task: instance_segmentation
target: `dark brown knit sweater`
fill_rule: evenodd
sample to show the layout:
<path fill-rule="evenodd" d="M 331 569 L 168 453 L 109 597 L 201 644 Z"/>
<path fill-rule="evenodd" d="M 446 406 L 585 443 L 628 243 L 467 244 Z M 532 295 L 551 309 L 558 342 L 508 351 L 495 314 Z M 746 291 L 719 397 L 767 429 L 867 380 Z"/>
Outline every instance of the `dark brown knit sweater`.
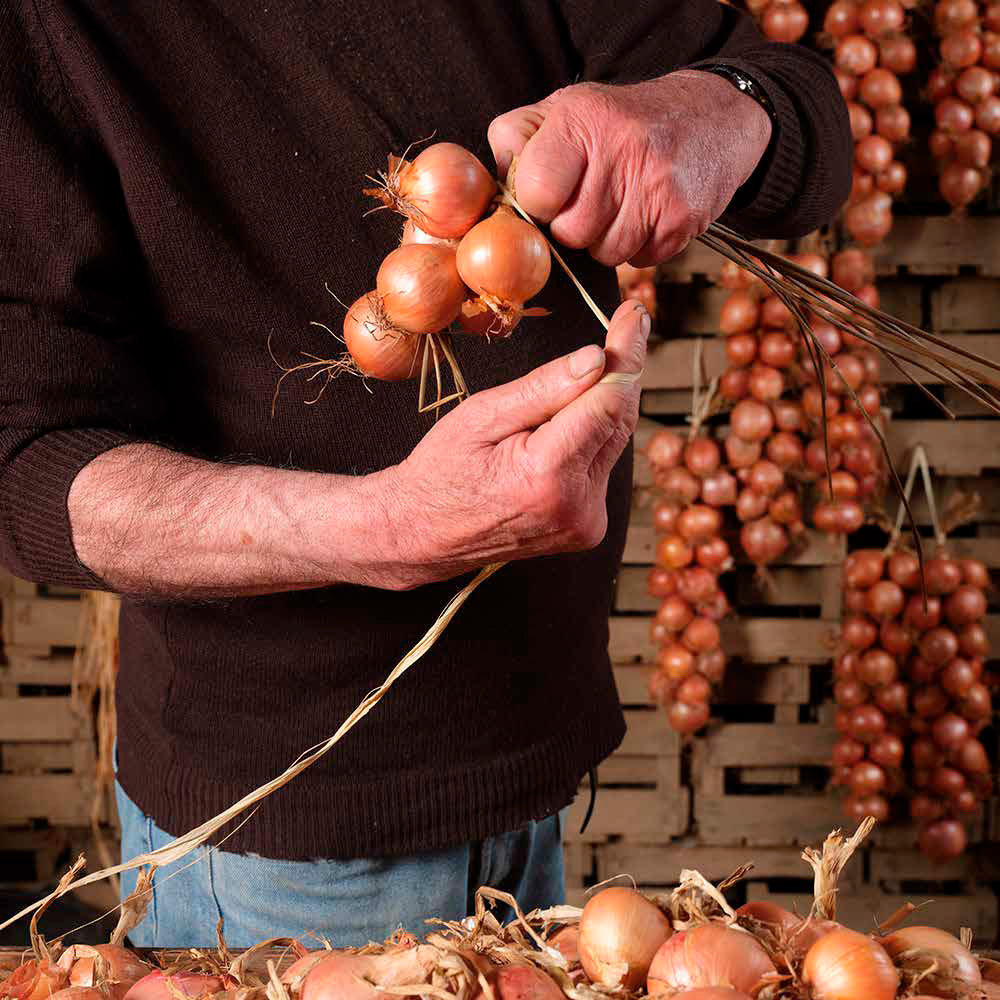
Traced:
<path fill-rule="evenodd" d="M 400 220 L 386 212 L 364 218 L 363 178 L 412 141 L 432 135 L 466 144 L 491 165 L 485 132 L 491 117 L 577 80 L 638 81 L 708 59 L 743 67 L 768 93 L 780 119 L 768 160 L 725 220 L 754 236 L 802 234 L 831 217 L 849 187 L 850 145 L 845 110 L 823 60 L 798 47 L 763 43 L 748 18 L 711 0 L 392 0 L 199 0 L 180 4 L 147 0 L 3 0 L 0 17 L 0 559 L 17 574 L 39 581 L 100 587 L 74 553 L 65 504 L 70 483 L 87 461 L 123 441 L 153 441 L 212 459 L 361 474 L 399 462 L 428 426 L 415 415 L 415 386 L 339 380 L 315 408 L 301 405 L 305 388 L 289 385 L 273 419 L 269 412 L 277 373 L 265 346 L 270 333 L 279 352 L 329 353 L 332 344 L 309 320 L 340 322 L 325 281 L 348 303 L 372 285 L 379 259 L 398 241 Z M 619 743 L 624 729 L 606 653 L 607 621 L 629 508 L 630 460 L 624 459 L 610 484 L 608 536 L 595 551 L 509 565 L 476 593 L 429 655 L 329 757 L 271 799 L 226 847 L 281 858 L 340 857 L 415 852 L 489 835 L 552 812 L 570 801 L 582 775 Z M 120 778 L 129 795 L 166 830 L 181 834 L 275 774 L 305 748 L 331 733 L 430 623 L 459 583 L 454 581 L 401 594 L 348 586 L 215 603 L 156 602 L 132 596 L 123 602 L 118 703 Z M 504 382 L 602 335 L 569 286 L 557 274 L 539 299 L 553 316 L 525 322 L 508 342 L 458 345 L 468 383 L 480 388 Z M 617 297 L 612 273 L 578 254 L 577 273 L 609 310 Z"/>

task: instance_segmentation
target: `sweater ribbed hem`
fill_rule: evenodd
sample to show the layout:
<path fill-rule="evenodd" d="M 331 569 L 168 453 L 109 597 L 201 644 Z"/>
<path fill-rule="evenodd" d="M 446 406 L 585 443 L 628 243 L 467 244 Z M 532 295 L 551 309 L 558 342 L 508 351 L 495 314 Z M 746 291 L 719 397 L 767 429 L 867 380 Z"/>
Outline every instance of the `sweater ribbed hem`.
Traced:
<path fill-rule="evenodd" d="M 84 588 L 109 589 L 106 585 L 79 560 L 74 547 L 67 503 L 72 484 L 79 471 L 101 453 L 135 440 L 127 434 L 101 428 L 83 428 L 49 432 L 37 438 L 18 452 L 16 460 L 5 466 L 0 492 L 4 502 L 3 514 L 7 538 L 13 546 L 16 565 L 9 566 L 16 575 L 47 583 Z"/>
<path fill-rule="evenodd" d="M 240 853 L 253 852 L 269 858 L 305 860 L 404 855 L 440 849 L 502 833 L 555 813 L 574 799 L 583 776 L 618 747 L 626 731 L 622 712 L 616 702 L 590 708 L 587 714 L 567 723 L 554 712 L 551 738 L 530 747 L 477 762 L 462 762 L 432 770 L 405 770 L 406 733 L 399 734 L 398 757 L 400 767 L 390 778 L 355 776 L 342 780 L 330 775 L 304 773 L 266 800 L 246 824 L 234 832 L 243 816 L 212 837 L 213 844 L 224 840 L 224 850 Z M 120 745 L 118 778 L 129 797 L 162 828 L 177 836 L 218 814 L 252 790 L 246 786 L 214 781 L 199 767 L 164 761 L 163 752 L 142 730 L 128 725 Z"/>
<path fill-rule="evenodd" d="M 775 111 L 771 142 L 759 169 L 737 192 L 722 221 L 752 236 L 764 235 L 766 230 L 773 229 L 774 219 L 788 214 L 789 208 L 801 190 L 805 173 L 807 144 L 797 109 L 779 81 L 755 62 L 736 58 L 716 58 L 692 65 L 695 70 L 708 65 L 728 65 L 750 76 L 768 96 Z"/>

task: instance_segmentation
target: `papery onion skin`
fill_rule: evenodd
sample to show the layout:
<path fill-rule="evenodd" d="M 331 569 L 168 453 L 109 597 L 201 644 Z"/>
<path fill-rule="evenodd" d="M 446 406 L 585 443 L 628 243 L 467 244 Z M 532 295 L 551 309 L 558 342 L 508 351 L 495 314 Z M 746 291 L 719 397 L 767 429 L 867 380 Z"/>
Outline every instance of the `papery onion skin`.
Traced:
<path fill-rule="evenodd" d="M 906 961 L 906 967 L 918 972 L 926 971 L 935 960 L 941 965 L 937 972 L 921 979 L 920 986 L 925 990 L 930 986 L 943 985 L 942 981 L 952 981 L 957 980 L 970 986 L 978 986 L 983 980 L 976 957 L 952 935 L 938 928 L 923 926 L 906 926 L 878 940 L 893 960 L 906 960 L 906 953 L 917 950 L 923 954 L 916 957 L 916 964 Z"/>
<path fill-rule="evenodd" d="M 774 965 L 761 945 L 749 934 L 715 924 L 705 924 L 676 934 L 659 949 L 649 969 L 647 988 L 649 996 L 666 995 L 686 989 L 714 986 L 728 987 L 750 994 L 764 976 L 775 971 Z"/>
<path fill-rule="evenodd" d="M 0 985 L 0 997 L 16 1000 L 45 1000 L 54 993 L 63 989 L 68 981 L 67 972 L 55 963 L 45 960 L 39 961 L 31 959 L 18 966 Z"/>
<path fill-rule="evenodd" d="M 464 236 L 484 213 L 496 191 L 495 183 L 481 162 L 469 151 L 453 143 L 441 142 L 428 147 L 409 163 L 400 163 L 398 169 L 390 174 L 390 203 L 404 214 L 415 220 L 421 229 L 432 236 L 450 239 Z"/>
<path fill-rule="evenodd" d="M 357 368 L 363 375 L 386 381 L 402 381 L 416 376 L 419 372 L 418 354 L 423 347 L 421 336 L 392 330 L 380 313 L 377 293 L 373 292 L 362 296 L 353 303 L 345 317 L 343 327 L 344 342 Z"/>
<path fill-rule="evenodd" d="M 810 988 L 814 1000 L 894 1000 L 900 981 L 899 974 L 885 950 L 877 943 L 866 936 L 845 928 L 841 928 L 821 937 L 806 953 L 802 969 L 802 979 Z"/>
<path fill-rule="evenodd" d="M 301 987 L 300 1000 L 393 1000 L 393 995 L 376 988 L 375 983 L 382 987 L 415 984 L 428 981 L 433 954 L 422 946 L 412 948 L 400 948 L 377 954 L 365 955 L 334 951 L 330 952 L 307 973 Z"/>
<path fill-rule="evenodd" d="M 650 965 L 659 949 L 671 936 L 672 928 L 668 919 L 656 905 L 635 890 L 621 887 L 612 887 L 599 892 L 587 902 L 580 919 L 579 951 L 581 964 L 591 982 L 608 987 L 622 986 L 630 991 L 645 982 Z"/>
<path fill-rule="evenodd" d="M 435 333 L 447 327 L 457 316 L 466 295 L 465 288 L 457 270 L 455 252 L 447 247 L 417 244 L 408 244 L 398 248 L 386 256 L 379 268 L 376 279 L 376 288 L 388 317 L 394 326 L 411 333 Z"/>

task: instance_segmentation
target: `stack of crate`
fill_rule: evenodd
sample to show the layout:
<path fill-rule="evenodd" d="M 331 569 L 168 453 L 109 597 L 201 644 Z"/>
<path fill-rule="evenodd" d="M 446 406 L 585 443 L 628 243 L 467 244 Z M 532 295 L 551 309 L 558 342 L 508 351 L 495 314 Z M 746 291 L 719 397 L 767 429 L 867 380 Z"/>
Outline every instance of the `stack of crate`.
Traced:
<path fill-rule="evenodd" d="M 645 593 L 645 579 L 654 554 L 649 468 L 639 453 L 659 425 L 681 426 L 690 408 L 695 336 L 705 337 L 702 354 L 709 378 L 724 370 L 724 346 L 715 326 L 724 292 L 712 284 L 722 259 L 698 244 L 661 270 L 660 301 L 680 327 L 650 353 L 645 371 L 641 421 L 637 434 L 633 515 L 610 628 L 610 652 L 630 732 L 623 747 L 603 766 L 594 818 L 583 837 L 577 834 L 589 797 L 582 789 L 567 826 L 567 865 L 571 898 L 582 901 L 587 887 L 620 873 L 631 874 L 642 887 L 674 883 L 681 868 L 695 868 L 718 880 L 749 860 L 756 866 L 732 898 L 767 898 L 808 908 L 812 874 L 800 857 L 802 845 L 819 843 L 831 829 L 845 824 L 839 798 L 825 788 L 833 736 L 829 665 L 836 641 L 844 542 L 811 533 L 804 549 L 771 570 L 767 590 L 756 586 L 750 565 L 736 568 L 737 614 L 724 622 L 724 643 L 730 662 L 709 730 L 683 745 L 650 701 L 645 686 L 655 653 L 648 631 L 656 602 Z M 995 218 L 899 218 L 878 259 L 879 286 L 884 310 L 989 357 L 1000 359 L 1000 251 Z M 979 943 L 993 942 L 998 932 L 997 889 L 1000 885 L 1000 812 L 995 801 L 973 825 L 970 850 L 960 860 L 935 867 L 914 849 L 913 830 L 888 827 L 877 832 L 846 874 L 843 919 L 867 930 L 876 914 L 884 918 L 905 899 L 935 898 L 926 920 L 950 929 L 971 926 Z M 883 369 L 893 415 L 887 437 L 896 467 L 904 466 L 914 445 L 923 443 L 931 461 L 939 503 L 955 490 L 979 493 L 983 504 L 975 524 L 956 533 L 952 550 L 1000 568 L 1000 422 L 945 387 L 942 396 L 960 418 L 949 422 L 894 370 Z M 987 624 L 996 655 L 1000 658 L 1000 616 L 994 607 Z M 919 522 L 928 523 L 927 505 L 921 496 L 913 505 Z"/>
<path fill-rule="evenodd" d="M 0 591 L 3 609 L 4 662 L 0 667 L 0 883 L 47 882 L 74 846 L 82 841 L 91 816 L 95 762 L 95 745 L 92 716 L 87 707 L 75 705 L 71 695 L 72 660 L 79 629 L 81 604 L 79 593 L 66 588 L 44 587 L 4 574 Z"/>

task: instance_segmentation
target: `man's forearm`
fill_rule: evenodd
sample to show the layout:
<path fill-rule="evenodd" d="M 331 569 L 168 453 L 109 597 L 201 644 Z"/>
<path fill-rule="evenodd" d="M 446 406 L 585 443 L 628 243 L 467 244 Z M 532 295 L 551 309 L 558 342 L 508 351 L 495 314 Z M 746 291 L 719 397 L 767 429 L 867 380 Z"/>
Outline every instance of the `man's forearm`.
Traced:
<path fill-rule="evenodd" d="M 81 561 L 113 589 L 138 595 L 203 597 L 246 596 L 344 583 L 391 586 L 392 528 L 386 510 L 386 474 L 357 477 L 221 464 L 199 460 L 149 444 L 129 444 L 103 453 L 84 467 L 74 480 L 68 499 L 74 546 Z"/>

